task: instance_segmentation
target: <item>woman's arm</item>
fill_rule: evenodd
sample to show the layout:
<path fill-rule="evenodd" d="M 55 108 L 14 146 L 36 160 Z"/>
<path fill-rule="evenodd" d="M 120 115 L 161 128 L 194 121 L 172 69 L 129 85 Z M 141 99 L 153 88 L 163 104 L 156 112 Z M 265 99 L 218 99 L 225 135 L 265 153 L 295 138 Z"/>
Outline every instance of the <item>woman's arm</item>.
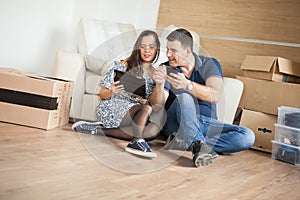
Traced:
<path fill-rule="evenodd" d="M 103 86 L 101 86 L 100 95 L 99 94 L 100 99 L 104 100 L 109 99 L 113 96 L 122 92 L 123 90 L 124 92 L 124 86 L 122 85 L 118 85 L 119 81 L 114 82 L 111 86 L 110 89 L 107 88 Z"/>
<path fill-rule="evenodd" d="M 149 98 L 149 101 L 152 106 L 153 110 L 156 111 L 160 110 L 163 106 L 164 107 L 166 100 L 167 99 L 169 94 L 164 88 L 166 71 L 165 66 L 159 66 L 155 71 L 153 75 L 153 79 L 155 80 L 156 84 L 152 91 L 152 93 Z"/>

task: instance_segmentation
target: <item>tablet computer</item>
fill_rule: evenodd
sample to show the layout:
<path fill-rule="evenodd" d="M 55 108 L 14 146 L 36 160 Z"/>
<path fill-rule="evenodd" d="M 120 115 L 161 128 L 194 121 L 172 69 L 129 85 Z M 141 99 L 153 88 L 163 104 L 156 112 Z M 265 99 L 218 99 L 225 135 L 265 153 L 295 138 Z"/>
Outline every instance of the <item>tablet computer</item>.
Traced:
<path fill-rule="evenodd" d="M 114 81 L 120 81 L 120 83 L 118 84 L 124 85 L 125 90 L 126 92 L 131 94 L 136 95 L 145 99 L 146 99 L 146 82 L 144 78 L 139 78 L 134 75 L 130 74 L 129 72 L 125 72 L 117 70 L 114 70 L 115 74 Z"/>
<path fill-rule="evenodd" d="M 114 70 L 114 82 L 121 80 L 119 79 L 127 72 L 120 71 L 118 70 Z"/>

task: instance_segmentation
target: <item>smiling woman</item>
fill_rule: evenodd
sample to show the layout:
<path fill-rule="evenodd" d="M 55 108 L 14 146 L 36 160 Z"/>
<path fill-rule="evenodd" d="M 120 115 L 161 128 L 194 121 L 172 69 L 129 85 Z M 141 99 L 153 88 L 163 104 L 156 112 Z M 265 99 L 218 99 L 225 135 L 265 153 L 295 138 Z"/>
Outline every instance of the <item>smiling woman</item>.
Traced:
<path fill-rule="evenodd" d="M 152 88 L 155 87 L 153 78 L 152 77 L 155 69 L 151 64 L 156 62 L 159 56 L 160 50 L 160 42 L 157 33 L 151 30 L 146 30 L 141 32 L 136 41 L 129 57 L 123 60 L 114 62 L 114 67 L 109 70 L 100 82 L 101 87 L 100 96 L 101 101 L 100 102 L 96 109 L 99 123 L 92 123 L 79 121 L 72 126 L 75 131 L 87 133 L 97 132 L 97 129 L 101 126 L 102 128 L 100 132 L 106 134 L 105 135 L 128 140 L 132 140 L 128 145 L 125 150 L 132 153 L 148 157 L 156 157 L 156 153 L 153 152 L 143 138 L 148 140 L 156 138 L 159 133 L 161 127 L 157 124 L 149 121 L 149 117 L 152 113 L 152 109 L 149 99 L 152 93 Z M 128 91 L 128 77 L 131 77 L 136 80 L 140 80 L 145 83 L 143 88 L 145 96 L 143 97 L 135 95 L 135 91 Z M 118 80 L 114 79 L 119 70 L 125 74 Z M 127 76 L 127 82 L 126 84 L 122 78 Z"/>

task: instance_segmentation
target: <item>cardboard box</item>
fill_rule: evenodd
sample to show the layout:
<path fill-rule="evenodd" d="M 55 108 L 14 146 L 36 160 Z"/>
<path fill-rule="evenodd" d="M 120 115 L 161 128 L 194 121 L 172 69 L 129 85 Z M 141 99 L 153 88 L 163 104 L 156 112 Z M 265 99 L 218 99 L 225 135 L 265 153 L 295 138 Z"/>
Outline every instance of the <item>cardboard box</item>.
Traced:
<path fill-rule="evenodd" d="M 300 83 L 300 63 L 298 63 L 291 61 L 291 60 L 280 57 L 268 56 L 248 56 L 250 55 L 246 56 L 241 66 L 241 68 L 243 71 L 243 76 L 253 78 L 283 82 L 287 82 Z"/>
<path fill-rule="evenodd" d="M 1 82 L 0 97 L 0 121 L 8 122 L 28 126 L 44 129 L 48 130 L 68 123 L 69 117 L 70 107 L 73 89 L 73 82 L 49 77 L 47 78 L 28 74 L 18 70 L 7 68 L 0 68 L 0 78 Z"/>
<path fill-rule="evenodd" d="M 250 128 L 255 134 L 255 142 L 252 148 L 255 149 L 267 152 L 272 152 L 272 142 L 270 142 L 274 139 L 275 131 L 275 125 L 274 125 L 277 121 L 277 116 L 264 113 L 244 109 L 242 113 L 240 124 L 242 126 L 244 126 Z"/>
<path fill-rule="evenodd" d="M 237 79 L 241 80 L 244 84 L 244 88 L 239 107 L 251 110 L 263 112 L 269 114 L 277 115 L 278 111 L 278 107 L 283 106 L 288 106 L 298 108 L 300 108 L 300 84 L 286 83 L 270 81 L 245 77 L 237 76 Z"/>

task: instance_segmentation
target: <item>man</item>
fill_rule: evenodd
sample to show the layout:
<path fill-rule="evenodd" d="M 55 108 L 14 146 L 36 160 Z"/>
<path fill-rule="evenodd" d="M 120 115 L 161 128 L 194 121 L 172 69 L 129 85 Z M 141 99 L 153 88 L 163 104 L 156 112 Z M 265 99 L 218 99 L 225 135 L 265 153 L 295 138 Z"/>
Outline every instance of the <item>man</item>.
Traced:
<path fill-rule="evenodd" d="M 164 63 L 167 68 L 166 71 L 160 66 L 154 75 L 155 79 L 160 89 L 156 89 L 156 96 L 160 98 L 158 102 L 160 102 L 164 92 L 166 97 L 171 93 L 175 93 L 176 99 L 168 106 L 167 115 L 167 119 L 163 129 L 163 134 L 168 137 L 167 143 L 164 149 L 183 150 L 190 150 L 194 155 L 193 160 L 196 167 L 211 164 L 213 159 L 217 157 L 219 153 L 231 153 L 245 150 L 253 145 L 255 136 L 253 132 L 247 128 L 230 124 L 226 124 L 217 120 L 216 111 L 216 104 L 221 97 L 223 85 L 223 78 L 221 66 L 216 59 L 198 55 L 193 52 L 193 39 L 191 33 L 184 29 L 178 29 L 167 35 L 167 52 L 168 62 Z M 177 70 L 166 74 L 170 66 Z M 164 91 L 161 86 L 164 82 Z"/>

